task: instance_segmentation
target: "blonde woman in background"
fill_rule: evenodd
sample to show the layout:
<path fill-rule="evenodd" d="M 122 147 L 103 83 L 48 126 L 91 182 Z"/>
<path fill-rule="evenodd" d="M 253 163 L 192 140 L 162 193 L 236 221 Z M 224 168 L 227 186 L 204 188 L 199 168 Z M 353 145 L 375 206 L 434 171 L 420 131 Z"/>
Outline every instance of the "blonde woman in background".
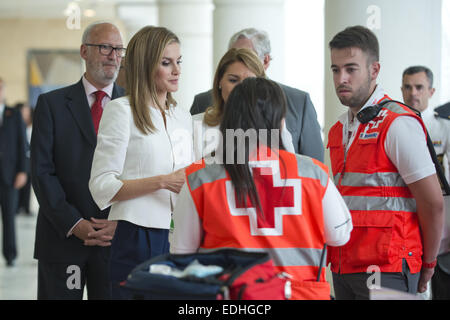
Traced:
<path fill-rule="evenodd" d="M 213 99 L 213 105 L 207 108 L 205 112 L 192 116 L 193 120 L 194 140 L 194 149 L 195 159 L 198 160 L 207 155 L 211 154 L 218 147 L 220 139 L 220 133 L 219 128 L 224 112 L 224 107 L 230 94 L 234 87 L 248 77 L 266 77 L 264 67 L 261 61 L 254 51 L 244 48 L 232 48 L 226 52 L 218 64 L 213 82 L 213 87 L 212 91 Z M 289 152 L 295 152 L 292 142 L 292 138 L 289 132 L 284 126 L 284 119 L 281 133 L 282 143 Z"/>
<path fill-rule="evenodd" d="M 172 210 L 178 193 L 184 183 L 184 167 L 192 162 L 192 120 L 188 111 L 176 105 L 171 93 L 178 90 L 181 59 L 179 40 L 175 34 L 163 27 L 146 26 L 135 34 L 129 43 L 126 56 L 127 92 L 126 96 L 110 102 L 105 108 L 100 125 L 89 185 L 93 198 L 101 209 L 111 206 L 109 219 L 118 221 L 111 247 L 111 258 L 110 267 L 113 290 L 113 299 L 126 299 L 131 297 L 125 288 L 120 287 L 119 283 L 124 280 L 135 266 L 155 256 L 169 252 L 168 238 Z"/>

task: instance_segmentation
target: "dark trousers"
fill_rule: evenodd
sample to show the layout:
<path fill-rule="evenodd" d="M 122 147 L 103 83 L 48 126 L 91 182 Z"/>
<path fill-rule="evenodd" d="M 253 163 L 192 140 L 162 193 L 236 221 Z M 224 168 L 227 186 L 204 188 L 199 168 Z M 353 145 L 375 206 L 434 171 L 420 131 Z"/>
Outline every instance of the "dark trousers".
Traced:
<path fill-rule="evenodd" d="M 333 273 L 333 283 L 336 300 L 366 300 L 370 299 L 369 290 L 367 283 L 367 280 L 374 274 L 370 273 L 361 273 L 341 274 Z M 402 272 L 394 273 L 380 272 L 380 286 L 383 287 L 413 294 L 417 293 L 418 284 L 420 273 L 411 274 L 405 259 L 403 262 Z"/>
<path fill-rule="evenodd" d="M 120 282 L 124 281 L 130 273 L 136 266 L 145 261 L 159 255 L 164 254 L 169 252 L 168 229 L 147 228 L 135 225 L 129 222 L 120 220 L 118 222 L 111 248 L 110 270 L 112 286 L 112 299 L 119 300 L 125 300 L 133 298 L 132 292 L 120 285 Z"/>
<path fill-rule="evenodd" d="M 26 185 L 22 187 L 19 191 L 19 196 L 17 212 L 18 214 L 21 209 L 27 214 L 30 214 L 30 206 L 31 186 L 31 180 L 29 176 Z"/>
<path fill-rule="evenodd" d="M 2 215 L 2 226 L 3 242 L 2 252 L 4 257 L 7 261 L 11 261 L 15 259 L 17 255 L 16 238 L 16 234 L 15 217 L 17 209 L 18 203 L 18 190 L 13 187 L 2 185 L 0 183 L 0 203 Z"/>
<path fill-rule="evenodd" d="M 111 299 L 111 285 L 108 272 L 109 258 L 110 252 L 109 248 L 93 247 L 90 254 L 84 261 L 75 261 L 71 263 L 58 263 L 38 260 L 38 292 L 37 296 L 38 300 L 82 300 L 85 286 L 87 290 L 87 298 L 90 300 L 106 300 Z"/>
<path fill-rule="evenodd" d="M 435 271 L 431 281 L 432 285 L 431 284 L 432 292 L 432 300 L 450 300 L 450 270 L 446 268 L 447 264 L 441 268 L 440 264 L 438 263 L 435 269 Z M 449 257 L 450 253 L 444 255 L 448 258 L 445 260 L 449 261 Z M 438 257 L 438 261 L 444 258 L 443 256 Z M 443 268 L 447 270 L 443 270 Z"/>

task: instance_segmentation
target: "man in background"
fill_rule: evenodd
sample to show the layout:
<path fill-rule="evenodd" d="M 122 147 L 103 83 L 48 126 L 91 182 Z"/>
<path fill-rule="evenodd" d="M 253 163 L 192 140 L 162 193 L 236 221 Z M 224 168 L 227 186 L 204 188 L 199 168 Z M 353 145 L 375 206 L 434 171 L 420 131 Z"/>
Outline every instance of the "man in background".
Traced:
<path fill-rule="evenodd" d="M 321 133 L 321 129 L 317 119 L 317 114 L 308 93 L 279 83 L 286 97 L 287 102 L 286 123 L 287 128 L 292 136 L 292 141 L 296 153 L 306 155 L 314 158 L 320 161 L 324 162 L 324 148 Z M 261 60 L 265 69 L 269 69 L 271 58 L 271 48 L 268 34 L 264 31 L 251 28 L 247 28 L 236 33 L 230 38 L 228 49 L 235 48 L 246 48 L 255 51 Z M 204 112 L 206 108 L 212 105 L 212 90 L 198 94 L 194 98 L 193 104 L 190 110 L 192 115 Z"/>
<path fill-rule="evenodd" d="M 3 237 L 2 241 L 2 251 L 8 267 L 13 267 L 17 256 L 16 233 L 15 218 L 17 210 L 19 198 L 19 189 L 23 187 L 27 181 L 27 160 L 28 144 L 26 136 L 25 125 L 19 110 L 9 107 L 5 103 L 5 97 L 6 85 L 4 80 L 0 78 L 0 204 L 2 215 L 2 223 L 3 227 L 2 232 Z"/>
<path fill-rule="evenodd" d="M 421 116 L 425 124 L 433 144 L 438 159 L 442 167 L 445 171 L 447 181 L 449 181 L 450 140 L 450 120 L 446 114 L 444 108 L 434 110 L 429 107 L 429 101 L 435 92 L 433 85 L 433 74 L 431 70 L 424 66 L 411 66 L 403 72 L 401 89 L 403 97 L 405 103 L 410 106 L 421 112 Z M 437 263 L 431 284 L 432 299 L 450 299 L 450 234 L 448 225 L 444 225 L 443 234 L 437 259 Z"/>
<path fill-rule="evenodd" d="M 102 112 L 107 102 L 124 94 L 123 89 L 114 84 L 125 51 L 119 29 L 111 23 L 97 22 L 88 26 L 83 33 L 80 55 L 85 61 L 86 71 L 80 80 L 72 85 L 40 95 L 35 111 L 31 144 L 31 160 L 32 182 L 40 207 L 37 220 L 34 258 L 38 259 L 38 299 L 82 299 L 84 286 L 87 286 L 88 299 L 109 299 L 111 295 L 111 286 L 109 276 L 109 248 L 116 224 L 107 220 L 108 211 L 100 211 L 93 200 L 88 187 L 93 156 L 97 139 L 96 135 Z"/>

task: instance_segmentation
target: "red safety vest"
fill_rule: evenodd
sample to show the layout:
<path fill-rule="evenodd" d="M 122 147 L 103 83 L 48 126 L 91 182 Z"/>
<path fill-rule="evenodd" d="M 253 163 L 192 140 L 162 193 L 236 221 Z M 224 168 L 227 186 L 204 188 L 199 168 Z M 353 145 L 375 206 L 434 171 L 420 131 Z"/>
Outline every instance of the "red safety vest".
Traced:
<path fill-rule="evenodd" d="M 422 241 L 416 211 L 416 203 L 409 189 L 401 177 L 397 169 L 387 156 L 384 148 L 387 131 L 393 121 L 400 116 L 408 116 L 416 118 L 421 124 L 426 135 L 426 130 L 422 120 L 409 109 L 403 105 L 392 102 L 385 105 L 377 116 L 366 124 L 360 124 L 354 140 L 347 152 L 346 158 L 343 142 L 343 124 L 339 121 L 331 128 L 328 137 L 328 145 L 334 178 L 337 187 L 344 199 L 352 215 L 353 229 L 349 242 L 342 247 L 329 247 L 328 256 L 332 271 L 338 273 L 350 273 L 367 272 L 369 266 L 378 266 L 381 272 L 402 272 L 402 259 L 406 259 L 412 273 L 417 273 L 421 270 Z M 389 98 L 385 96 L 382 100 Z"/>
<path fill-rule="evenodd" d="M 222 165 L 216 164 L 194 164 L 186 169 L 187 183 L 204 230 L 204 236 L 200 250 L 207 251 L 222 248 L 237 248 L 247 250 L 268 251 L 278 271 L 291 274 L 292 299 L 326 300 L 330 298 L 330 288 L 325 278 L 325 268 L 322 268 L 320 281 L 317 281 L 322 250 L 325 242 L 322 201 L 329 179 L 328 168 L 317 160 L 280 150 L 275 159 L 267 160 L 260 157 L 251 162 L 251 168 L 264 214 L 264 219 L 259 216 L 251 203 L 246 208 L 236 200 L 236 194 L 228 174 Z"/>

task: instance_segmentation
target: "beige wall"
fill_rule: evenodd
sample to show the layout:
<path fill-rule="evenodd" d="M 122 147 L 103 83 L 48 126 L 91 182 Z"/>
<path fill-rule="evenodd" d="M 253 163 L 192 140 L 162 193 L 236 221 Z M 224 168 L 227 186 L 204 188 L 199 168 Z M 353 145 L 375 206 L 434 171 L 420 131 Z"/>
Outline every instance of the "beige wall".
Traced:
<path fill-rule="evenodd" d="M 27 63 L 26 58 L 28 49 L 73 49 L 78 50 L 81 42 L 82 33 L 84 29 L 92 20 L 81 20 L 81 30 L 71 30 L 66 27 L 66 19 L 0 19 L 0 61 L 0 77 L 4 79 L 7 85 L 6 97 L 8 105 L 12 105 L 20 101 L 24 101 L 28 98 L 27 87 Z M 120 21 L 112 20 L 120 28 L 123 34 L 124 29 Z"/>

